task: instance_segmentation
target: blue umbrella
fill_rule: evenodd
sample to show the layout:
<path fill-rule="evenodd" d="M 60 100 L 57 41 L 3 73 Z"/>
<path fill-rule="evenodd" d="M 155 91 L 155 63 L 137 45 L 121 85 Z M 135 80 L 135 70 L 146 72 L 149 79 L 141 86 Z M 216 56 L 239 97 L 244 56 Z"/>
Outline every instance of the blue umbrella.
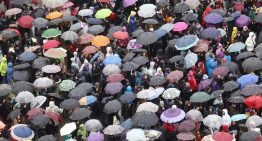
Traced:
<path fill-rule="evenodd" d="M 106 57 L 104 61 L 103 62 L 104 65 L 113 64 L 117 65 L 121 65 L 121 58 L 117 55 L 112 55 L 114 56 L 110 56 Z"/>
<path fill-rule="evenodd" d="M 198 43 L 199 39 L 197 36 L 193 35 L 186 35 L 180 38 L 176 41 L 175 48 L 178 50 L 186 50 L 194 46 Z"/>
<path fill-rule="evenodd" d="M 227 50 L 227 51 L 231 53 L 234 52 L 239 52 L 247 46 L 243 43 L 241 42 L 235 42 L 235 43 L 230 45 Z"/>
<path fill-rule="evenodd" d="M 220 30 L 219 30 L 215 28 L 209 27 L 211 28 L 207 28 L 205 29 L 201 32 L 201 36 L 204 38 L 217 39 L 220 35 L 221 37 L 221 33 Z"/>
<path fill-rule="evenodd" d="M 168 33 L 168 31 L 160 29 L 156 30 L 155 29 L 154 34 L 159 38 L 160 38 L 164 36 Z"/>
<path fill-rule="evenodd" d="M 207 23 L 210 23 L 214 24 L 221 23 L 223 21 L 223 17 L 220 15 L 215 13 L 211 13 L 207 15 L 206 15 L 204 19 Z"/>
<path fill-rule="evenodd" d="M 170 32 L 172 29 L 173 31 L 174 25 L 175 24 L 167 23 L 163 25 L 158 29 L 165 30 L 168 32 Z"/>
<path fill-rule="evenodd" d="M 121 123 L 121 125 L 125 130 L 130 129 L 133 127 L 133 123 L 131 119 L 132 118 L 130 118 L 126 120 Z"/>
<path fill-rule="evenodd" d="M 243 88 L 245 85 L 254 84 L 259 81 L 258 80 L 258 78 L 260 77 L 254 74 L 246 74 L 248 75 L 244 75 L 237 79 L 237 82 L 240 83 L 240 87 Z"/>
<path fill-rule="evenodd" d="M 241 12 L 240 11 L 236 11 L 236 12 L 230 14 L 229 17 L 231 17 L 235 19 L 236 18 L 240 16 L 241 14 Z"/>
<path fill-rule="evenodd" d="M 95 96 L 91 95 L 87 96 L 86 96 L 80 99 L 79 101 L 80 105 L 89 105 L 95 102 L 97 99 Z"/>
<path fill-rule="evenodd" d="M 28 127 L 27 125 L 21 124 L 20 125 L 16 125 L 11 132 L 11 135 L 14 139 L 19 140 L 28 140 L 33 139 L 34 135 L 34 134 L 33 130 Z"/>
<path fill-rule="evenodd" d="M 232 121 L 238 121 L 242 120 L 247 119 L 247 115 L 245 114 L 235 114 L 237 115 L 233 115 L 230 119 Z"/>
<path fill-rule="evenodd" d="M 18 56 L 18 60 L 26 62 L 31 61 L 32 61 L 38 56 L 34 53 L 30 52 L 24 52 Z"/>

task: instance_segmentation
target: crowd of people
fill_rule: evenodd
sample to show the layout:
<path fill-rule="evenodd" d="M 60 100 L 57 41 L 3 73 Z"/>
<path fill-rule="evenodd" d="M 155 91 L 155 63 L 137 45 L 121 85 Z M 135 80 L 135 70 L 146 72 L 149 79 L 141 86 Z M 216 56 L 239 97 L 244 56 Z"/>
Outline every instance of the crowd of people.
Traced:
<path fill-rule="evenodd" d="M 262 103 L 262 87 L 261 83 L 262 73 L 262 13 L 261 0 L 136 0 L 96 0 L 92 1 L 78 0 L 0 0 L 0 48 L 0 74 L 1 78 L 0 93 L 0 140 L 21 141 L 74 141 L 206 141 L 261 141 L 262 115 L 261 111 Z"/>

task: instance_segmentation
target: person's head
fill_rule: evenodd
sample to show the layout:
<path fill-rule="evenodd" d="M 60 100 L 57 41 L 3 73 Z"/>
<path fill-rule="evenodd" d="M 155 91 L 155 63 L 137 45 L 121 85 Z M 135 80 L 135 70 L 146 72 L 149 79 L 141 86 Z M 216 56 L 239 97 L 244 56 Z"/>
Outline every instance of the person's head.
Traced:
<path fill-rule="evenodd" d="M 227 109 L 223 109 L 222 111 L 222 115 L 227 115 L 228 114 L 228 110 Z"/>
<path fill-rule="evenodd" d="M 106 49 L 107 53 L 112 53 L 112 48 L 111 47 L 107 47 Z"/>
<path fill-rule="evenodd" d="M 243 31 L 248 31 L 248 27 L 246 26 L 244 26 L 243 29 Z"/>

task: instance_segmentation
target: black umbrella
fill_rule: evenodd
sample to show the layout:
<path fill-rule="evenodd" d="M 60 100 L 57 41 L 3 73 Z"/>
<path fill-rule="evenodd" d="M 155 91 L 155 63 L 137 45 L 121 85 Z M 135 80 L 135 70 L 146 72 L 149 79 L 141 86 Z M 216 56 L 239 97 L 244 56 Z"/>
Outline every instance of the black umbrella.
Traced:
<path fill-rule="evenodd" d="M 29 83 L 24 81 L 18 81 L 20 82 L 16 82 L 11 86 L 12 90 L 12 93 L 17 94 L 20 92 L 24 91 L 28 91 L 32 93 L 33 93 L 34 89 L 32 85 L 32 84 Z"/>
<path fill-rule="evenodd" d="M 232 91 L 240 87 L 239 86 L 240 84 L 238 82 L 234 81 L 229 81 L 225 83 L 224 82 L 223 87 L 224 91 Z"/>
<path fill-rule="evenodd" d="M 152 86 L 159 86 L 164 84 L 165 82 L 166 84 L 166 79 L 163 77 L 153 77 L 155 78 L 151 78 L 149 84 Z"/>
<path fill-rule="evenodd" d="M 236 58 L 238 60 L 247 58 L 257 56 L 252 52 L 243 52 L 239 54 Z"/>
<path fill-rule="evenodd" d="M 144 32 L 138 35 L 136 40 L 138 44 L 145 45 L 149 45 L 155 43 L 158 39 L 157 35 L 155 34 L 153 33 L 155 32 Z"/>
<path fill-rule="evenodd" d="M 256 51 L 255 54 L 259 59 L 262 59 L 262 50 L 260 49 Z"/>
<path fill-rule="evenodd" d="M 76 108 L 72 113 L 70 116 L 70 119 L 74 121 L 76 121 L 84 119 L 90 116 L 92 112 L 93 111 L 88 110 L 90 109 L 84 108 Z"/>
<path fill-rule="evenodd" d="M 126 55 L 125 56 L 122 60 L 123 62 L 127 62 L 131 60 L 132 60 L 135 55 L 135 53 L 130 52 Z"/>
<path fill-rule="evenodd" d="M 140 67 L 139 66 L 139 65 L 134 62 L 130 61 L 131 62 L 128 62 L 124 64 L 123 65 L 122 71 L 130 71 L 135 70 Z"/>
<path fill-rule="evenodd" d="M 31 61 L 33 61 L 37 56 L 35 53 L 31 52 L 25 52 L 27 51 L 24 52 L 18 56 L 18 60 L 26 62 Z"/>
<path fill-rule="evenodd" d="M 0 141 L 8 141 L 10 140 L 3 137 L 2 138 L 1 136 Z"/>
<path fill-rule="evenodd" d="M 236 63 L 232 62 L 224 62 L 226 63 L 222 63 L 221 66 L 222 67 L 227 67 L 230 71 L 235 72 L 237 70 L 238 66 Z"/>
<path fill-rule="evenodd" d="M 64 21 L 60 18 L 56 18 L 58 19 L 54 19 L 49 22 L 49 25 L 58 25 Z"/>
<path fill-rule="evenodd" d="M 259 60 L 261 59 L 254 57 L 253 57 L 246 59 L 242 64 L 242 68 L 246 71 L 252 71 L 261 70 L 262 68 L 262 60 Z"/>
<path fill-rule="evenodd" d="M 193 13 L 189 13 L 185 15 L 182 17 L 182 20 L 189 22 L 190 21 L 194 21 L 198 20 L 198 15 Z"/>
<path fill-rule="evenodd" d="M 93 85 L 91 83 L 86 82 L 82 83 L 76 86 L 81 88 L 84 89 L 87 93 L 91 93 L 93 90 Z"/>
<path fill-rule="evenodd" d="M 259 85 L 255 84 L 251 84 L 249 85 L 245 85 L 244 88 L 241 89 L 240 93 L 245 96 L 250 96 L 260 94 L 262 93 L 262 87 Z"/>
<path fill-rule="evenodd" d="M 20 114 L 21 110 L 22 109 L 15 109 L 9 113 L 7 117 L 7 119 L 15 120 L 21 113 Z"/>
<path fill-rule="evenodd" d="M 224 90 L 217 90 L 213 92 L 212 91 L 211 98 L 216 98 L 220 96 L 222 96 L 222 95 L 224 92 Z"/>
<path fill-rule="evenodd" d="M 132 61 L 137 64 L 139 65 L 143 65 L 149 62 L 148 58 L 144 56 L 138 56 L 134 58 L 133 57 Z"/>
<path fill-rule="evenodd" d="M 234 103 L 243 103 L 245 98 L 242 96 L 231 96 L 228 100 L 229 102 Z"/>
<path fill-rule="evenodd" d="M 169 1 L 167 0 L 161 0 L 157 3 L 157 7 L 163 8 L 167 6 L 169 6 Z"/>
<path fill-rule="evenodd" d="M 12 5 L 21 6 L 24 4 L 28 4 L 32 2 L 31 0 L 12 0 L 11 3 Z"/>
<path fill-rule="evenodd" d="M 108 102 L 104 105 L 104 107 L 103 112 L 107 114 L 115 113 L 119 111 L 121 108 L 122 107 L 120 102 L 117 100 L 113 100 Z"/>
<path fill-rule="evenodd" d="M 13 79 L 16 81 L 28 81 L 30 76 L 28 72 L 29 71 L 14 71 L 13 75 Z"/>
<path fill-rule="evenodd" d="M 40 114 L 36 116 L 31 120 L 32 124 L 35 124 L 33 125 L 37 126 L 41 128 L 47 125 L 49 122 L 50 121 L 48 116 L 43 114 Z"/>
<path fill-rule="evenodd" d="M 47 96 L 53 97 L 59 99 L 63 99 L 59 94 L 55 93 L 48 93 Z"/>
<path fill-rule="evenodd" d="M 91 25 L 99 25 L 103 23 L 104 22 L 100 19 L 94 18 L 88 18 L 86 22 Z"/>
<path fill-rule="evenodd" d="M 77 87 L 73 89 L 69 92 L 69 98 L 78 100 L 87 95 L 87 93 L 86 89 L 85 89 L 81 87 Z"/>
<path fill-rule="evenodd" d="M 17 70 L 21 70 L 29 68 L 31 65 L 28 63 L 24 63 L 14 66 L 14 69 Z"/>
<path fill-rule="evenodd" d="M 120 99 L 119 97 L 120 102 L 125 104 L 126 103 L 130 103 L 134 100 L 136 99 L 136 95 L 133 93 L 129 93 L 121 95 Z"/>
<path fill-rule="evenodd" d="M 144 49 L 134 49 L 132 50 L 131 51 L 131 52 L 136 53 L 146 53 L 148 51 Z"/>
<path fill-rule="evenodd" d="M 262 21 L 262 14 L 259 14 L 255 16 L 254 20 L 259 23 L 261 23 Z"/>
<path fill-rule="evenodd" d="M 179 61 L 182 61 L 183 60 L 183 56 L 179 55 L 175 56 L 174 56 L 168 60 L 170 63 L 175 63 Z"/>
<path fill-rule="evenodd" d="M 52 135 L 46 135 L 41 137 L 37 140 L 40 141 L 57 141 L 57 138 Z"/>
<path fill-rule="evenodd" d="M 68 99 L 64 100 L 64 101 L 60 103 L 60 108 L 64 109 L 65 110 L 71 110 L 76 108 L 80 106 L 79 103 L 79 101 L 74 99 Z"/>
<path fill-rule="evenodd" d="M 36 59 L 33 61 L 32 67 L 35 69 L 43 69 L 41 68 L 49 64 L 50 62 L 48 58 L 40 57 Z"/>
<path fill-rule="evenodd" d="M 3 37 L 7 39 L 12 38 L 17 36 L 17 33 L 15 31 L 9 30 L 4 30 L 0 32 Z"/>
<path fill-rule="evenodd" d="M 65 22 L 72 22 L 77 20 L 78 19 L 74 16 L 68 15 L 64 16 L 63 16 L 62 20 Z"/>
<path fill-rule="evenodd" d="M 132 37 L 139 37 L 137 36 L 145 31 L 142 29 L 138 29 L 133 32 L 132 33 Z"/>
<path fill-rule="evenodd" d="M 3 3 L 1 4 L 0 5 L 0 10 L 1 12 L 5 12 L 7 9 L 4 3 Z"/>
<path fill-rule="evenodd" d="M 174 8 L 174 12 L 177 13 L 184 13 L 191 8 L 190 7 L 190 6 L 185 3 L 177 3 Z"/>
<path fill-rule="evenodd" d="M 31 16 L 35 18 L 42 17 L 45 15 L 45 10 L 42 8 L 38 8 L 34 10 L 31 14 Z"/>
<path fill-rule="evenodd" d="M 142 111 L 144 112 L 140 112 L 134 113 L 136 114 L 132 117 L 132 121 L 134 125 L 147 128 L 148 127 L 155 126 L 158 122 L 159 119 L 154 113 L 150 112 Z"/>
<path fill-rule="evenodd" d="M 235 91 L 229 95 L 233 96 L 241 96 L 240 90 L 237 90 Z"/>
<path fill-rule="evenodd" d="M 171 39 L 173 40 L 169 40 L 168 43 L 167 47 L 173 47 L 174 49 L 177 39 Z"/>
<path fill-rule="evenodd" d="M 261 134 L 255 131 L 248 131 L 250 132 L 246 132 L 242 134 L 241 135 L 239 141 L 256 141 L 256 138 Z"/>
<path fill-rule="evenodd" d="M 6 95 L 10 94 L 11 91 L 9 89 L 5 88 L 0 88 L 0 97 L 6 96 Z"/>

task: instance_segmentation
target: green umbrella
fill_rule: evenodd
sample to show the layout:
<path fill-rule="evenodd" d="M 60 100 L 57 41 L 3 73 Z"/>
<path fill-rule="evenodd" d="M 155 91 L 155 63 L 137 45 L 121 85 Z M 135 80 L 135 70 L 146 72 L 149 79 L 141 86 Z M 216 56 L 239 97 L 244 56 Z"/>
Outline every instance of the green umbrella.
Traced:
<path fill-rule="evenodd" d="M 211 97 L 208 93 L 204 92 L 197 92 L 193 94 L 190 98 L 190 102 L 197 103 L 202 103 L 207 101 L 211 99 Z"/>
<path fill-rule="evenodd" d="M 107 9 L 102 9 L 96 12 L 95 17 L 99 19 L 104 19 L 110 16 L 112 12 L 111 10 L 106 8 Z"/>
<path fill-rule="evenodd" d="M 59 85 L 60 92 L 61 91 L 68 91 L 74 88 L 75 88 L 76 83 L 74 81 L 70 80 L 63 80 Z"/>
<path fill-rule="evenodd" d="M 59 29 L 51 28 L 46 30 L 42 33 L 42 37 L 47 38 L 57 37 L 57 36 L 61 35 L 61 31 Z"/>

